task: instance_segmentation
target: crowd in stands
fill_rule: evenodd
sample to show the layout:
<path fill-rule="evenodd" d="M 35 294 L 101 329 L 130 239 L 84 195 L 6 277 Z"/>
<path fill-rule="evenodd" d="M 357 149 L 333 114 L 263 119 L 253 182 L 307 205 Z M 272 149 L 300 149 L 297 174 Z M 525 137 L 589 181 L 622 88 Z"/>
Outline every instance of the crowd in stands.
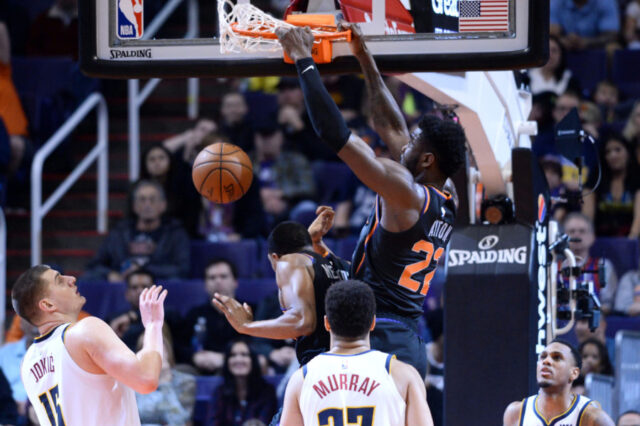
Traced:
<path fill-rule="evenodd" d="M 242 338 L 210 302 L 213 292 L 235 297 L 244 272 L 226 257 L 212 257 L 202 270 L 190 270 L 192 240 L 231 244 L 247 239 L 262 240 L 277 223 L 290 219 L 310 224 L 318 204 L 331 204 L 337 212 L 330 239 L 355 238 L 375 203 L 375 194 L 361 183 L 317 137 L 311 125 L 297 79 L 275 78 L 230 79 L 221 84 L 232 88 L 221 96 L 215 116 L 198 119 L 189 130 L 147 147 L 141 158 L 141 179 L 130 187 L 126 218 L 111 228 L 80 280 L 112 282 L 115 289 L 124 282 L 122 310 L 110 312 L 104 318 L 133 351 L 139 346 L 143 331 L 137 307 L 139 293 L 155 282 L 201 278 L 202 300 L 181 313 L 168 306 L 164 334 L 165 360 L 158 390 L 148 395 L 137 395 L 142 423 L 183 425 L 195 420 L 215 425 L 268 424 L 281 402 L 282 392 L 271 379 L 289 375 L 297 366 L 292 342 Z M 584 269 L 595 270 L 602 257 L 592 255 L 595 242 L 604 236 L 638 240 L 640 234 L 640 91 L 624 88 L 608 77 L 591 85 L 580 68 L 572 67 L 570 59 L 591 51 L 604 52 L 609 77 L 613 75 L 616 52 L 640 49 L 640 0 L 551 0 L 551 33 L 548 62 L 540 68 L 523 71 L 534 98 L 531 119 L 537 121 L 539 131 L 531 146 L 546 175 L 554 202 L 552 215 L 575 241 L 569 244 Z M 77 0 L 54 0 L 32 18 L 18 0 L 4 0 L 0 2 L 0 206 L 7 206 L 7 189 L 25 173 L 33 143 L 29 123 L 12 79 L 11 57 L 27 55 L 77 57 Z M 255 178 L 247 195 L 231 205 L 218 205 L 199 196 L 191 182 L 191 164 L 201 148 L 219 141 L 234 143 L 250 154 Z M 0 412 L 0 423 L 29 424 L 29 407 L 19 376 L 19 361 L 35 336 L 33 327 L 15 317 L 0 350 L 0 406 L 15 407 Z M 606 286 L 601 286 L 598 273 L 587 273 L 583 278 L 594 282 L 605 315 L 640 317 L 640 268 L 620 271 L 615 258 L 602 258 L 606 268 Z M 423 329 L 429 368 L 426 380 L 431 411 L 437 424 L 442 424 L 444 345 L 442 304 L 440 298 L 428 298 Z M 371 145 L 379 155 L 388 155 L 365 114 L 364 82 L 359 76 L 325 76 L 325 82 L 350 128 Z M 611 336 L 606 335 L 607 316 L 596 332 L 590 332 L 585 321 L 579 321 L 573 333 L 585 365 L 575 391 L 584 392 L 584 376 L 589 373 L 613 375 Z M 560 156 L 554 143 L 554 127 L 575 107 L 586 131 L 595 139 L 594 148 L 585 150 L 585 169 L 580 183 L 576 167 Z M 410 125 L 432 105 L 430 100 L 390 77 L 389 84 Z M 254 305 L 256 319 L 272 318 L 281 314 L 274 284 L 272 293 Z M 199 379 L 214 375 L 221 379 L 202 398 Z M 572 202 L 581 188 L 594 191 L 582 203 Z M 597 158 L 601 161 L 602 174 L 598 187 Z"/>

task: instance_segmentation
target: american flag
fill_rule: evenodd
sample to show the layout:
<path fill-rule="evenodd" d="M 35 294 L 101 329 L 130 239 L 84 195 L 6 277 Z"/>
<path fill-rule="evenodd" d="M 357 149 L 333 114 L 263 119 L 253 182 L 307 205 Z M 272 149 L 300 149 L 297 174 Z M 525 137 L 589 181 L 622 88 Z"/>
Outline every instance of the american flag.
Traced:
<path fill-rule="evenodd" d="M 509 0 L 459 0 L 459 32 L 473 32 L 508 31 L 509 27 Z"/>

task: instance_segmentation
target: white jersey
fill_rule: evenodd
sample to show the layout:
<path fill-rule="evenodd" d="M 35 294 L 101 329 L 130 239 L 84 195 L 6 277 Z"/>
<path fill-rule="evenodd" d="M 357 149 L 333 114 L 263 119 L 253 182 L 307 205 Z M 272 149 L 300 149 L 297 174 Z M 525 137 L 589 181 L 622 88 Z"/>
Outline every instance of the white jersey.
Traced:
<path fill-rule="evenodd" d="M 110 376 L 89 373 L 77 365 L 68 352 L 64 344 L 65 334 L 69 324 L 63 324 L 43 335 L 36 338 L 25 354 L 21 368 L 21 377 L 30 401 L 41 425 L 63 426 L 140 425 L 140 423 L 134 391 Z"/>
<path fill-rule="evenodd" d="M 305 426 L 359 424 L 363 426 L 385 426 L 404 425 L 406 404 L 389 372 L 390 363 L 393 356 L 373 349 L 359 354 L 347 355 L 324 353 L 317 356 L 302 368 L 304 378 L 299 401 Z"/>
<path fill-rule="evenodd" d="M 574 394 L 574 398 L 568 409 L 560 415 L 546 421 L 538 410 L 536 403 L 539 396 L 535 395 L 524 399 L 523 402 L 518 426 L 545 426 L 549 425 L 560 426 L 577 426 L 581 424 L 581 420 L 586 407 L 595 402 L 584 396 Z"/>

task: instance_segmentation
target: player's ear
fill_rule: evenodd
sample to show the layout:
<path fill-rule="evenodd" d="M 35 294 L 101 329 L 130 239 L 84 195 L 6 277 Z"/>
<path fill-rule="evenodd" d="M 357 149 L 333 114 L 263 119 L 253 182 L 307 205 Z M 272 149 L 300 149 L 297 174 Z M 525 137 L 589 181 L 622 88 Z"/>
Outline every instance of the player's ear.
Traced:
<path fill-rule="evenodd" d="M 331 330 L 331 328 L 328 319 L 326 315 L 324 315 L 324 326 L 326 330 L 326 331 L 330 332 Z"/>
<path fill-rule="evenodd" d="M 376 316 L 374 315 L 370 329 L 370 331 L 373 331 L 376 325 Z"/>
<path fill-rule="evenodd" d="M 574 367 L 572 370 L 570 377 L 570 382 L 572 382 L 576 380 L 579 376 L 580 374 L 580 370 L 578 367 Z"/>
<path fill-rule="evenodd" d="M 435 155 L 430 152 L 426 152 L 421 154 L 420 162 L 423 168 L 428 168 L 432 166 L 435 162 Z"/>
<path fill-rule="evenodd" d="M 45 312 L 49 313 L 54 311 L 55 307 L 53 303 L 47 298 L 42 298 L 38 303 L 38 308 L 44 312 Z"/>

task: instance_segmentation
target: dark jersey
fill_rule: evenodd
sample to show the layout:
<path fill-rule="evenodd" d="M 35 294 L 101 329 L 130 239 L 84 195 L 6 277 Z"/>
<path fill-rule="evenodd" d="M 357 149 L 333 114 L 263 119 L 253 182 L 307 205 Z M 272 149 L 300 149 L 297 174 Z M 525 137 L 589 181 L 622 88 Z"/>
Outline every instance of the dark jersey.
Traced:
<path fill-rule="evenodd" d="M 311 335 L 299 337 L 296 341 L 296 354 L 299 362 L 302 366 L 320 353 L 330 350 L 330 338 L 329 334 L 324 327 L 325 308 L 324 303 L 326 292 L 331 285 L 338 281 L 348 279 L 348 264 L 340 259 L 330 254 L 324 257 L 314 252 L 306 250 L 300 253 L 308 256 L 312 259 L 314 272 L 314 277 L 313 284 L 314 288 L 316 319 L 316 328 Z"/>
<path fill-rule="evenodd" d="M 352 278 L 361 280 L 371 285 L 376 297 L 377 315 L 383 318 L 385 313 L 409 319 L 412 323 L 422 315 L 422 306 L 439 259 L 443 256 L 452 232 L 456 211 L 454 203 L 450 194 L 442 192 L 431 186 L 424 186 L 425 200 L 420 218 L 410 229 L 400 232 L 391 232 L 384 229 L 380 223 L 382 207 L 378 196 L 373 210 L 361 232 L 352 260 L 351 271 Z"/>

